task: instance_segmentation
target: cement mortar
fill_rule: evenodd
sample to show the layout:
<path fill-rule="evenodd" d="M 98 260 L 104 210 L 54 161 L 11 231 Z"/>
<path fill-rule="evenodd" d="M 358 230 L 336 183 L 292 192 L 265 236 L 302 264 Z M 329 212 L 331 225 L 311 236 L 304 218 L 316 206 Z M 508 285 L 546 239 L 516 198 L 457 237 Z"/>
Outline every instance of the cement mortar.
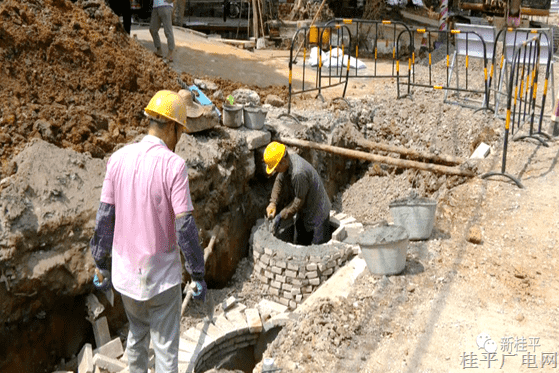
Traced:
<path fill-rule="evenodd" d="M 367 229 L 360 235 L 358 239 L 358 243 L 363 246 L 374 246 L 382 244 L 398 242 L 399 241 L 408 239 L 408 234 L 406 230 L 402 227 L 398 226 L 381 226 L 376 228 Z"/>

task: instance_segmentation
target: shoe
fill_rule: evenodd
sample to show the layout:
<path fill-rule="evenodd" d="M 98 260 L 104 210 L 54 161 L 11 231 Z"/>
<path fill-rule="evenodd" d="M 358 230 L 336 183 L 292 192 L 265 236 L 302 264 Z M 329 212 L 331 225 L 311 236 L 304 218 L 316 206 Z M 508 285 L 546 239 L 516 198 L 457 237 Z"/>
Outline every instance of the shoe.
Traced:
<path fill-rule="evenodd" d="M 161 49 L 157 49 L 155 53 L 156 56 L 158 57 L 162 57 L 163 53 L 162 55 L 162 51 Z"/>
<path fill-rule="evenodd" d="M 173 51 L 169 51 L 167 56 L 166 58 L 169 62 L 173 62 Z"/>

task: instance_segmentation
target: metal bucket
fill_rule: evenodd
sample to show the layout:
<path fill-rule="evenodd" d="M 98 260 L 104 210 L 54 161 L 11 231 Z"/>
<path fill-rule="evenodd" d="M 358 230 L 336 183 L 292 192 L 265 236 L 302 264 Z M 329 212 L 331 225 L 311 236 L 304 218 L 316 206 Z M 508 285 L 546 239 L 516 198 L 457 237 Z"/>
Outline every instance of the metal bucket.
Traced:
<path fill-rule="evenodd" d="M 231 105 L 228 103 L 223 103 L 223 125 L 232 128 L 239 128 L 242 124 L 243 105 Z"/>
<path fill-rule="evenodd" d="M 375 275 L 391 275 L 400 273 L 405 269 L 407 249 L 409 243 L 407 230 L 400 226 L 394 225 L 388 225 L 367 229 L 359 235 L 358 240 L 365 261 L 370 272 Z"/>
<path fill-rule="evenodd" d="M 266 116 L 268 111 L 259 106 L 255 107 L 247 106 L 244 109 L 244 123 L 247 128 L 252 129 L 259 130 L 263 128 Z"/>
<path fill-rule="evenodd" d="M 417 199 L 411 199 L 395 200 L 390 203 L 389 208 L 395 224 L 403 227 L 407 230 L 410 240 L 425 240 L 430 237 L 434 224 L 437 201 L 424 198 L 419 198 Z"/>

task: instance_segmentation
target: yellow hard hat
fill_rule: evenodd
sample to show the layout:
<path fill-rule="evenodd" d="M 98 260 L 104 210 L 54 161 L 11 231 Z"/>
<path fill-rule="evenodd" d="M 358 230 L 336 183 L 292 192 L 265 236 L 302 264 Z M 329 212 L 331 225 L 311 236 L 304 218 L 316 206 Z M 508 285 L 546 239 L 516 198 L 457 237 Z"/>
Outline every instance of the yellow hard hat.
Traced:
<path fill-rule="evenodd" d="M 186 127 L 187 111 L 184 99 L 177 93 L 169 90 L 160 90 L 151 99 L 144 111 L 147 116 L 156 119 L 162 117 L 176 122 Z"/>
<path fill-rule="evenodd" d="M 271 142 L 266 148 L 264 152 L 264 160 L 267 166 L 265 171 L 269 174 L 273 173 L 275 169 L 282 159 L 285 153 L 286 146 L 282 144 L 277 142 Z"/>

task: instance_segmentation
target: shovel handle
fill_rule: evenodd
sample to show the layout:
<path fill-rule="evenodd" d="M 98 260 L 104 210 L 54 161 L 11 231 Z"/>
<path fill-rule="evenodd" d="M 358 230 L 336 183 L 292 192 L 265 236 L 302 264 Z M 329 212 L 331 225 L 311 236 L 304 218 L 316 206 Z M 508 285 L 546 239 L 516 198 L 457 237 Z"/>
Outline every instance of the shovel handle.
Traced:
<path fill-rule="evenodd" d="M 100 283 L 102 283 L 104 279 L 104 277 L 98 267 L 97 269 L 96 267 L 95 272 L 98 278 Z"/>

